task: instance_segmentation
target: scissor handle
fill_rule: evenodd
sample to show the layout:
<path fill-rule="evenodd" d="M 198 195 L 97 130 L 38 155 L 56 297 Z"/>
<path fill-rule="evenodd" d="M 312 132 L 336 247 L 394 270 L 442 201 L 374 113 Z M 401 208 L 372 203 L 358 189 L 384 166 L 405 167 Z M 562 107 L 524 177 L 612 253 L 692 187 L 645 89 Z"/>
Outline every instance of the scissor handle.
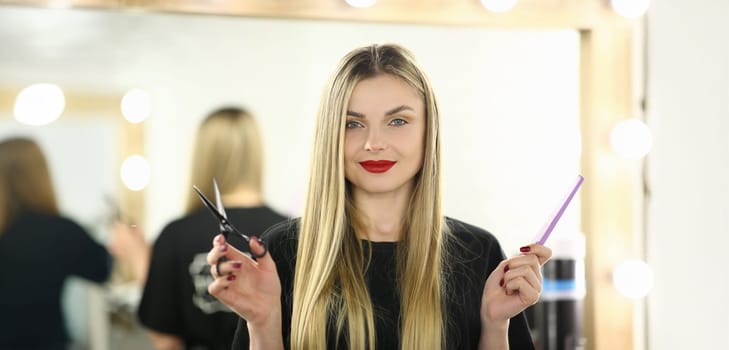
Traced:
<path fill-rule="evenodd" d="M 261 240 L 257 238 L 256 239 L 258 242 L 263 248 L 263 252 L 262 252 L 259 254 L 254 254 L 252 250 L 251 248 L 250 250 L 250 239 L 249 242 L 249 250 L 252 256 L 256 258 L 260 258 L 264 257 L 267 253 L 268 252 L 266 244 Z"/>

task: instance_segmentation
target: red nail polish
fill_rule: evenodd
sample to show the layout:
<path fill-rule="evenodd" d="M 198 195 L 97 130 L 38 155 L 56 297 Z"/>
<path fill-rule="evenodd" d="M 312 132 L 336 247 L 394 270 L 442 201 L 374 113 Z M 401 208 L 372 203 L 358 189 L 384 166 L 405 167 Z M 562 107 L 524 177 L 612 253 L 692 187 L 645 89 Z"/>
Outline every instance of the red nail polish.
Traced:
<path fill-rule="evenodd" d="M 222 252 L 226 252 L 227 250 L 227 245 L 223 245 L 220 247 L 220 251 Z"/>
<path fill-rule="evenodd" d="M 231 276 L 230 274 L 227 278 L 228 281 L 232 281 L 236 279 L 236 276 L 231 274 Z"/>
<path fill-rule="evenodd" d="M 532 249 L 528 246 L 524 246 L 520 248 L 520 252 L 524 253 L 532 251 L 530 250 Z"/>
<path fill-rule="evenodd" d="M 235 263 L 233 263 L 233 267 L 237 269 L 241 267 L 242 265 L 241 263 L 237 262 Z"/>
<path fill-rule="evenodd" d="M 503 287 L 504 283 L 504 279 L 502 278 L 500 281 L 500 286 Z"/>
<path fill-rule="evenodd" d="M 504 271 L 505 273 L 509 271 L 509 269 L 510 269 L 508 265 L 506 265 L 504 269 Z"/>

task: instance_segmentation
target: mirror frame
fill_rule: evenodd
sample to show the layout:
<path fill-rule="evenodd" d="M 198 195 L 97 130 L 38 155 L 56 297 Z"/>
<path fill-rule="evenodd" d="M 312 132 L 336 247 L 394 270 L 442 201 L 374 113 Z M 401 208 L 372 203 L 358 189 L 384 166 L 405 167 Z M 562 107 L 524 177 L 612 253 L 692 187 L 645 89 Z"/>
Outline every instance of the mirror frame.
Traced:
<path fill-rule="evenodd" d="M 641 74 L 640 59 L 645 52 L 635 44 L 642 40 L 641 20 L 622 19 L 612 11 L 605 0 L 522 0 L 509 13 L 492 13 L 483 8 L 477 0 L 390 0 L 366 9 L 352 8 L 342 0 L 249 0 L 245 1 L 163 0 L 65 0 L 60 3 L 54 0 L 38 0 L 22 1 L 0 0 L 0 5 L 84 8 L 142 12 L 146 11 L 250 17 L 350 21 L 519 29 L 574 29 L 580 33 L 580 127 L 582 134 L 581 169 L 585 179 L 581 193 L 581 227 L 586 237 L 586 261 L 587 292 L 584 304 L 584 335 L 587 340 L 586 348 L 591 350 L 634 349 L 641 345 L 645 324 L 641 323 L 639 306 L 619 294 L 612 284 L 612 269 L 625 259 L 644 256 L 644 222 L 642 162 L 621 160 L 610 150 L 609 137 L 612 127 L 621 120 L 643 115 L 639 107 L 644 88 L 634 79 Z M 144 134 L 141 125 L 123 123 L 120 151 L 123 158 L 133 153 L 144 154 Z M 144 191 L 133 192 L 125 189 L 120 183 L 121 207 L 142 222 L 144 212 Z M 77 100 L 69 99 L 67 106 L 72 107 L 99 100 L 99 96 L 87 95 Z M 0 108 L 15 95 L 0 88 Z"/>

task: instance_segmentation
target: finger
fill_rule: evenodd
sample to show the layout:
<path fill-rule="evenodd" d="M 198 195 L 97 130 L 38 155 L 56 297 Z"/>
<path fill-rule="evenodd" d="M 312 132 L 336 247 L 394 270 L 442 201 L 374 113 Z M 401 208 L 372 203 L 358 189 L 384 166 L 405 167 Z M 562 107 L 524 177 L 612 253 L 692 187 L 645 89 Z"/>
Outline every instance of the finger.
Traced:
<path fill-rule="evenodd" d="M 513 280 L 520 279 L 520 278 L 526 280 L 529 285 L 540 293 L 542 289 L 541 274 L 535 274 L 533 270 L 530 266 L 523 266 L 518 268 L 510 270 L 504 274 L 504 279 L 507 283 Z"/>
<path fill-rule="evenodd" d="M 216 278 L 213 282 L 208 285 L 208 292 L 217 298 L 219 298 L 222 293 L 236 280 L 237 276 L 235 274 L 231 274 L 224 277 Z"/>
<path fill-rule="evenodd" d="M 536 275 L 541 276 L 541 267 L 537 256 L 532 254 L 528 254 L 526 255 L 518 255 L 509 259 L 506 271 L 511 270 L 517 269 L 523 267 L 528 266 Z"/>
<path fill-rule="evenodd" d="M 249 260 L 250 261 L 225 261 L 219 262 L 215 264 L 210 266 L 211 275 L 215 278 L 222 278 L 232 274 L 236 274 L 240 273 L 244 269 L 254 267 L 249 265 L 253 264 L 253 262 Z"/>
<path fill-rule="evenodd" d="M 505 271 L 508 271 L 507 265 L 508 267 L 509 259 L 502 261 L 492 272 L 487 279 L 485 287 L 487 289 L 495 288 L 496 287 L 503 286 L 504 279 L 503 278 Z"/>
<path fill-rule="evenodd" d="M 220 258 L 224 256 L 227 251 L 229 247 L 225 240 L 225 238 L 222 234 L 218 234 L 213 240 L 213 245 L 212 249 L 208 253 L 206 259 L 208 264 L 212 265 L 216 263 Z"/>
<path fill-rule="evenodd" d="M 513 279 L 506 283 L 505 283 L 504 287 L 507 295 L 513 295 L 518 293 L 521 300 L 527 305 L 532 305 L 536 303 L 539 299 L 540 291 L 534 288 L 528 283 L 526 279 L 522 278 L 516 278 L 518 279 Z"/>
<path fill-rule="evenodd" d="M 267 248 L 263 245 L 264 243 L 259 240 L 258 237 L 253 236 L 250 240 L 250 248 L 252 253 L 256 255 L 260 255 L 265 252 L 266 254 L 256 259 L 256 261 L 261 269 L 268 270 L 275 270 L 275 263 L 272 258 L 270 253 L 269 255 L 266 250 Z"/>
<path fill-rule="evenodd" d="M 552 253 L 551 249 L 545 246 L 538 244 L 534 243 L 520 248 L 520 252 L 525 255 L 534 255 L 538 258 L 540 266 L 548 261 L 552 257 Z"/>

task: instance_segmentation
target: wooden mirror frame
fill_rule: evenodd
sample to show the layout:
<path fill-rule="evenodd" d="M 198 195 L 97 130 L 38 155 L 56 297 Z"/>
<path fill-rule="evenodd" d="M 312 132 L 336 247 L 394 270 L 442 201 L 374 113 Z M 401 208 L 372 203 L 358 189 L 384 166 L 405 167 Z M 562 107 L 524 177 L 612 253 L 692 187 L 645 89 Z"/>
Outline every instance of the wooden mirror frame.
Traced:
<path fill-rule="evenodd" d="M 642 255 L 643 226 L 643 198 L 642 167 L 640 162 L 621 160 L 610 150 L 609 133 L 617 122 L 635 116 L 642 88 L 634 86 L 636 56 L 644 53 L 634 45 L 643 38 L 635 22 L 619 17 L 609 7 L 608 0 L 521 0 L 509 13 L 490 13 L 476 0 L 384 0 L 370 8 L 352 8 L 342 0 L 279 0 L 213 1 L 197 0 L 44 0 L 16 1 L 0 0 L 0 4 L 11 5 L 105 9 L 123 11 L 148 11 L 252 17 L 351 21 L 522 29 L 574 29 L 580 32 L 580 118 L 582 137 L 581 169 L 586 180 L 581 191 L 581 225 L 587 241 L 586 258 L 587 293 L 584 305 L 584 335 L 590 350 L 634 349 L 643 335 L 634 330 L 644 327 L 635 317 L 637 308 L 632 301 L 620 295 L 612 285 L 611 276 L 613 268 L 623 260 Z M 133 153 L 143 153 L 143 132 L 139 125 L 126 124 L 121 150 L 123 156 Z M 143 192 L 122 191 L 122 206 L 141 220 L 143 213 Z M 0 90 L 0 101 L 9 100 L 8 93 Z M 99 101 L 91 95 L 84 98 Z"/>

